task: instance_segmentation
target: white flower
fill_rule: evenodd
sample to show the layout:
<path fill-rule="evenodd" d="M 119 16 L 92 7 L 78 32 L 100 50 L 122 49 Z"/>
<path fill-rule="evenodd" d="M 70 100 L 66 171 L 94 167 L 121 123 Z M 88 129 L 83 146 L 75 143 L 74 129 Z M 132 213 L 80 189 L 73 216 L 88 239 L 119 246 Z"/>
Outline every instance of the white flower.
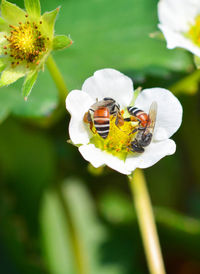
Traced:
<path fill-rule="evenodd" d="M 137 153 L 129 152 L 126 158 L 122 159 L 110 153 L 106 150 L 102 150 L 94 145 L 91 141 L 93 135 L 88 125 L 83 122 L 83 116 L 96 101 L 96 99 L 101 100 L 106 97 L 110 97 L 116 100 L 120 105 L 121 109 L 125 110 L 130 105 L 133 98 L 134 92 L 132 80 L 120 72 L 113 69 L 103 69 L 95 72 L 93 76 L 87 79 L 84 83 L 81 90 L 75 90 L 71 91 L 66 100 L 66 106 L 71 115 L 71 119 L 69 127 L 69 133 L 71 140 L 74 144 L 79 145 L 79 150 L 83 157 L 92 164 L 95 168 L 105 165 L 124 174 L 131 174 L 131 172 L 137 168 L 146 168 L 152 166 L 164 156 L 174 154 L 176 147 L 175 142 L 169 138 L 177 131 L 180 126 L 182 119 L 182 106 L 176 97 L 168 90 L 160 88 L 145 89 L 139 94 L 134 105 L 148 113 L 150 105 L 154 101 L 156 101 L 158 106 L 157 118 L 153 138 L 149 146 L 145 147 L 145 151 L 141 154 Z M 100 137 L 98 137 L 103 142 L 104 140 Z M 119 131 L 124 134 L 123 130 Z"/>
<path fill-rule="evenodd" d="M 200 57 L 200 0 L 160 0 L 158 4 L 158 15 L 160 23 L 159 27 L 163 33 L 167 41 L 167 48 L 172 49 L 178 47 L 184 48 L 190 51 L 194 54 Z"/>

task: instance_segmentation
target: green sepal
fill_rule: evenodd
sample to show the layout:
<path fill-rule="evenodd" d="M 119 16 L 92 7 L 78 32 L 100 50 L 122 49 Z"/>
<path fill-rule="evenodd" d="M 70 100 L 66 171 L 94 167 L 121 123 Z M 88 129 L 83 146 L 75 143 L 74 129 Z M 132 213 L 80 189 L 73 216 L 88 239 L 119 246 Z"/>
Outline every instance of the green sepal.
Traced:
<path fill-rule="evenodd" d="M 24 22 L 25 20 L 25 15 L 26 15 L 25 11 L 20 8 L 14 4 L 11 3 L 5 0 L 2 0 L 1 7 L 1 15 L 9 24 L 13 24 L 15 25 L 19 23 L 20 22 Z"/>
<path fill-rule="evenodd" d="M 38 71 L 34 71 L 27 74 L 27 75 L 24 81 L 22 89 L 23 96 L 25 101 L 27 101 L 28 97 L 29 96 L 34 85 L 37 79 L 38 73 Z"/>
<path fill-rule="evenodd" d="M 5 51 L 4 47 L 3 49 L 4 46 L 7 42 L 6 38 L 4 36 L 8 33 L 3 32 L 0 32 L 0 55 L 3 55 Z"/>
<path fill-rule="evenodd" d="M 194 56 L 194 62 L 198 70 L 199 68 L 200 70 L 200 57 L 195 55 Z"/>
<path fill-rule="evenodd" d="M 136 100 L 142 89 L 142 87 L 139 87 L 135 90 L 134 91 L 133 98 L 130 104 L 130 106 L 134 106 Z"/>
<path fill-rule="evenodd" d="M 11 84 L 12 83 L 16 81 L 20 78 L 24 76 L 26 73 L 26 69 L 22 66 L 18 66 L 14 68 L 13 68 L 10 66 L 9 66 L 2 72 L 0 80 L 0 87 Z"/>
<path fill-rule="evenodd" d="M 43 28 L 43 30 L 50 39 L 54 38 L 53 37 L 54 31 L 54 27 L 56 19 L 58 13 L 60 8 L 56 8 L 55 10 L 49 12 L 45 12 L 42 16 L 41 18 L 43 23 L 41 27 Z"/>
<path fill-rule="evenodd" d="M 40 1 L 38 0 L 24 0 L 24 4 L 27 12 L 29 16 L 33 17 L 34 18 L 40 17 L 41 13 Z"/>
<path fill-rule="evenodd" d="M 165 38 L 162 32 L 161 31 L 157 31 L 152 33 L 151 34 L 150 32 L 149 37 L 152 38 L 159 40 L 163 40 L 164 42 Z"/>
<path fill-rule="evenodd" d="M 54 37 L 53 42 L 53 50 L 60 50 L 64 48 L 69 47 L 72 43 L 72 41 L 68 36 L 64 35 L 58 35 Z"/>
<path fill-rule="evenodd" d="M 2 72 L 5 68 L 7 66 L 7 62 L 6 58 L 0 58 L 0 72 Z"/>
<path fill-rule="evenodd" d="M 8 31 L 9 30 L 9 26 L 7 22 L 1 17 L 0 18 L 0 32 L 4 31 Z"/>
<path fill-rule="evenodd" d="M 71 140 L 70 138 L 68 141 L 67 139 L 67 143 L 68 143 L 78 148 L 83 144 L 74 144 Z"/>

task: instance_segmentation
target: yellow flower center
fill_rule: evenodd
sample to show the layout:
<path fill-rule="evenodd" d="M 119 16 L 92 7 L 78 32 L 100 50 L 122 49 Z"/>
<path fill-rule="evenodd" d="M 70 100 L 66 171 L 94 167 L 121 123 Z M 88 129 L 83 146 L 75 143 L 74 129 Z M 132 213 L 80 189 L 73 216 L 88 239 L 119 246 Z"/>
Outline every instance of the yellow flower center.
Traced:
<path fill-rule="evenodd" d="M 111 115 L 110 122 L 110 126 L 109 133 L 106 139 L 103 139 L 97 132 L 94 126 L 93 128 L 93 132 L 95 132 L 93 136 L 90 141 L 92 143 L 97 147 L 112 154 L 112 155 L 116 156 L 121 159 L 125 160 L 127 156 L 127 155 L 130 151 L 129 147 L 134 138 L 136 134 L 137 133 L 133 133 L 133 131 L 138 125 L 137 121 L 136 123 L 135 123 L 124 121 L 124 124 L 121 126 L 115 124 L 116 118 L 112 116 Z"/>
<path fill-rule="evenodd" d="M 32 63 L 40 64 L 39 63 L 39 61 L 46 50 L 47 41 L 45 40 L 49 40 L 49 39 L 42 36 L 39 26 L 34 22 L 30 22 L 28 21 L 24 23 L 20 22 L 18 26 L 14 26 L 10 25 L 11 30 L 10 32 L 10 36 L 5 36 L 8 42 L 8 46 L 4 46 L 5 52 L 3 53 L 8 54 L 9 54 L 12 59 L 13 60 L 12 65 L 17 65 L 21 62 L 25 61 L 27 65 L 27 67 Z M 42 22 L 39 23 L 42 24 Z"/>
<path fill-rule="evenodd" d="M 195 43 L 198 46 L 200 46 L 200 15 L 198 15 L 195 19 L 195 24 L 191 26 L 189 30 L 186 34 L 186 36 L 192 40 L 194 44 Z"/>

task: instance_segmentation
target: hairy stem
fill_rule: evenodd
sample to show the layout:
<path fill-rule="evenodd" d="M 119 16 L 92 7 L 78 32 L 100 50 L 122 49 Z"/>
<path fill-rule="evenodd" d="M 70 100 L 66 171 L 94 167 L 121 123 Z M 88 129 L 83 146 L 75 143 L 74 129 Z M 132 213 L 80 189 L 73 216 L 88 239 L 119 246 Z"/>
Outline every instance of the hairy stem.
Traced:
<path fill-rule="evenodd" d="M 63 77 L 54 60 L 52 56 L 50 55 L 47 60 L 46 63 L 48 69 L 55 83 L 58 90 L 59 94 L 60 103 L 63 104 L 63 101 L 64 103 L 66 97 L 69 92 L 67 88 Z"/>
<path fill-rule="evenodd" d="M 131 191 L 134 197 L 135 206 L 138 218 L 139 225 L 141 232 L 145 251 L 149 268 L 150 274 L 165 274 L 164 264 L 163 261 L 160 246 L 156 228 L 152 207 L 149 195 L 148 193 L 144 176 L 141 170 L 136 169 L 133 175 L 129 177 L 130 183 Z"/>
<path fill-rule="evenodd" d="M 33 120 L 36 121 L 37 121 L 37 125 L 41 125 L 40 126 L 49 128 L 50 127 L 58 122 L 58 120 L 62 118 L 66 112 L 65 105 L 65 99 L 69 92 L 66 85 L 63 77 L 54 60 L 52 56 L 50 55 L 47 60 L 46 63 L 48 69 L 52 78 L 53 79 L 58 91 L 59 100 L 58 104 L 56 108 L 52 113 L 52 115 L 47 115 L 49 116 Z"/>

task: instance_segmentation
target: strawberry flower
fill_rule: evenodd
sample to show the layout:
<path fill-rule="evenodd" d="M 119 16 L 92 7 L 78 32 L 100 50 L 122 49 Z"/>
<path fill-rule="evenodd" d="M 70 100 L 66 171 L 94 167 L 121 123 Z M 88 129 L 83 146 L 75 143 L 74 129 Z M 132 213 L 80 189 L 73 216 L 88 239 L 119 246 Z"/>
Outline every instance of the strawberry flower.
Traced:
<path fill-rule="evenodd" d="M 174 154 L 176 147 L 175 142 L 169 138 L 177 131 L 181 124 L 182 118 L 182 106 L 176 97 L 168 90 L 160 88 L 145 89 L 137 95 L 137 91 L 134 92 L 133 84 L 131 79 L 118 71 L 113 69 L 103 69 L 95 72 L 93 76 L 88 78 L 84 83 L 81 90 L 75 90 L 71 91 L 66 100 L 66 106 L 71 115 L 71 119 L 69 127 L 69 133 L 72 143 L 76 145 L 84 158 L 92 164 L 95 168 L 105 165 L 124 174 L 129 174 L 137 168 L 146 168 L 152 166 L 164 156 Z M 90 130 L 90 126 L 83 121 L 84 115 L 97 100 L 100 101 L 106 97 L 114 99 L 120 106 L 121 114 L 125 119 L 128 116 L 127 107 L 133 105 L 147 113 L 153 101 L 157 102 L 157 117 L 153 137 L 151 143 L 146 147 L 144 153 L 139 153 L 133 152 L 129 149 L 131 140 L 137 136 L 133 134 L 134 128 L 138 126 L 137 122 L 126 122 L 118 128 L 115 124 L 115 119 L 110 119 L 110 131 L 106 139 L 101 138 L 98 133 Z"/>
<path fill-rule="evenodd" d="M 200 0 L 160 0 L 158 4 L 158 15 L 160 23 L 158 26 L 163 33 L 166 39 L 168 48 L 171 49 L 178 47 L 184 48 L 188 50 L 200 58 Z"/>
<path fill-rule="evenodd" d="M 2 0 L 1 5 L 0 30 L 0 70 L 1 74 L 0 81 L 0 87 L 11 84 L 20 78 L 26 76 L 22 90 L 26 100 L 36 80 L 39 70 L 42 69 L 51 51 L 63 48 L 70 45 L 72 42 L 67 36 L 63 35 L 54 36 L 54 27 L 59 8 L 56 9 L 50 12 L 46 12 L 41 16 L 40 4 L 39 0 L 24 0 L 26 11 L 13 4 L 5 0 Z"/>

